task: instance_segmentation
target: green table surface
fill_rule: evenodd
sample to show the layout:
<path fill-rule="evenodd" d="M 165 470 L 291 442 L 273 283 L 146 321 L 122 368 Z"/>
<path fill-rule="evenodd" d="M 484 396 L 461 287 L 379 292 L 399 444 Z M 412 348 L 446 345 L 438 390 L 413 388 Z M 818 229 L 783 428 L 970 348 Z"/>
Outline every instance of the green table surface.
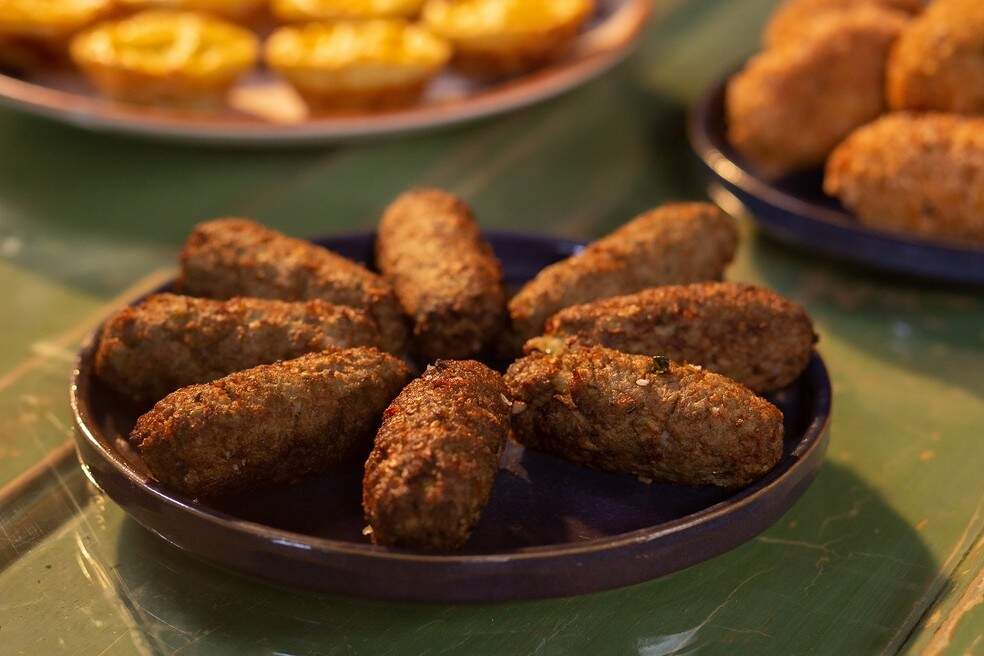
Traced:
<path fill-rule="evenodd" d="M 519 113 L 442 132 L 308 151 L 234 151 L 148 143 L 89 134 L 9 112 L 0 112 L 0 599 L 0 654 L 641 654 L 755 654 L 984 653 L 984 292 L 890 278 L 789 249 L 764 238 L 742 217 L 744 242 L 728 277 L 767 285 L 805 304 L 815 319 L 835 391 L 832 439 L 826 462 L 811 489 L 774 527 L 732 552 L 676 574 L 632 587 L 574 598 L 493 605 L 391 604 L 285 589 L 233 574 L 191 558 L 149 534 L 85 481 L 71 456 L 67 380 L 74 352 L 85 333 L 115 305 L 168 276 L 181 240 L 196 221 L 226 214 L 249 215 L 293 234 L 320 234 L 369 227 L 389 198 L 412 185 L 439 185 L 471 201 L 484 225 L 588 237 L 605 233 L 635 213 L 669 199 L 706 197 L 682 131 L 687 107 L 707 85 L 751 51 L 774 0 L 679 0 L 662 4 L 640 50 L 615 72 L 567 96 Z"/>

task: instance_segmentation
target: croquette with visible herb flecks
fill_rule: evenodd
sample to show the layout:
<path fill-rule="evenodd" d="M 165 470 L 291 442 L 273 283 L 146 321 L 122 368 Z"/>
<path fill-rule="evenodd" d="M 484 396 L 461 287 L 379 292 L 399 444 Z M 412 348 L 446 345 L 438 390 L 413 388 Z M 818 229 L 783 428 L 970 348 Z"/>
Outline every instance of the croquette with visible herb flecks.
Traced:
<path fill-rule="evenodd" d="M 697 366 L 671 364 L 666 358 L 630 354 L 598 346 L 583 346 L 554 337 L 539 337 L 526 344 L 526 356 L 511 364 L 505 378 L 511 397 L 525 408 L 512 418 L 516 439 L 527 447 L 549 453 L 588 467 L 631 474 L 655 480 L 690 485 L 710 484 L 730 488 L 744 487 L 776 466 L 783 453 L 783 415 L 776 407 L 735 381 Z"/>
<path fill-rule="evenodd" d="M 637 293 L 566 308 L 548 319 L 545 334 L 562 338 L 571 337 L 581 344 L 603 346 L 634 354 L 663 355 L 676 362 L 700 365 L 737 381 L 756 391 L 774 390 L 792 383 L 807 366 L 816 338 L 811 321 L 803 307 L 770 290 L 748 284 L 728 282 L 706 282 L 687 285 L 657 287 Z"/>

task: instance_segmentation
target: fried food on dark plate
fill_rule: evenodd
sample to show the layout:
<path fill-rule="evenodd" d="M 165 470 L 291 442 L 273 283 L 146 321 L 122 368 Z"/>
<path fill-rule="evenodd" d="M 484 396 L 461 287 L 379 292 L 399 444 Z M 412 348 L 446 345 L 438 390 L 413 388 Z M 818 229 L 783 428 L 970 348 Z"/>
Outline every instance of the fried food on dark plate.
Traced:
<path fill-rule="evenodd" d="M 984 3 L 980 0 L 934 0 L 927 10 L 905 29 L 892 49 L 888 62 L 887 77 L 888 102 L 893 110 L 936 110 L 970 114 L 984 113 Z"/>
<path fill-rule="evenodd" d="M 184 387 L 166 396 L 138 420 L 130 437 L 155 479 L 189 497 L 209 497 L 293 480 L 322 471 L 367 451 L 384 409 L 411 377 L 404 361 L 371 347 L 313 353 L 294 359 L 248 369 L 205 384 Z"/>
<path fill-rule="evenodd" d="M 362 346 L 380 346 L 381 339 L 376 323 L 364 313 L 349 307 L 333 305 L 319 299 L 303 302 L 287 302 L 267 299 L 237 298 L 223 301 L 168 294 L 156 294 L 131 307 L 124 308 L 108 320 L 102 329 L 95 359 L 95 373 L 117 390 L 139 400 L 157 400 L 173 390 L 192 384 L 208 382 L 233 372 L 326 349 Z"/>
<path fill-rule="evenodd" d="M 465 543 L 488 501 L 509 431 L 511 403 L 500 375 L 478 362 L 440 360 L 405 388 L 387 409 L 372 452 L 366 464 L 363 492 L 363 504 L 374 543 L 441 551 L 454 550 Z"/>
<path fill-rule="evenodd" d="M 797 40 L 805 32 L 809 31 L 814 22 L 820 17 L 828 13 L 850 11 L 860 6 L 867 5 L 897 10 L 912 14 L 918 14 L 927 4 L 926 0 L 786 0 L 773 13 L 763 32 L 763 42 L 766 47 L 772 47 L 781 43 Z"/>
<path fill-rule="evenodd" d="M 518 412 L 512 416 L 516 439 L 528 447 L 547 452 L 592 468 L 633 474 L 641 478 L 685 484 L 710 484 L 731 488 L 743 487 L 768 472 L 781 459 L 783 443 L 783 415 L 776 407 L 733 380 L 695 366 L 671 364 L 664 358 L 628 354 L 602 347 L 582 346 L 553 337 L 540 337 L 526 344 L 527 355 L 509 367 L 505 378 Z"/>
<path fill-rule="evenodd" d="M 179 291 L 192 295 L 222 299 L 245 296 L 293 301 L 319 298 L 334 304 L 349 306 L 367 312 L 378 324 L 382 335 L 384 349 L 392 353 L 402 353 L 406 344 L 406 329 L 401 308 L 389 283 L 364 267 L 326 249 L 303 240 L 291 238 L 251 220 L 238 218 L 223 218 L 199 224 L 189 236 L 181 253 L 182 272 L 178 282 Z"/>
<path fill-rule="evenodd" d="M 884 111 L 885 62 L 889 48 L 909 20 L 905 13 L 863 4 L 854 10 L 820 15 L 798 38 L 783 42 L 751 58 L 743 69 L 729 80 L 726 92 L 726 105 L 729 142 L 765 176 L 776 177 L 794 170 L 822 165 L 829 152 L 854 129 L 875 118 Z"/>
<path fill-rule="evenodd" d="M 603 298 L 633 293 L 649 287 L 720 279 L 726 266 L 733 258 L 738 242 L 738 233 L 733 220 L 709 203 L 670 203 L 644 213 L 608 235 L 592 243 L 580 253 L 545 268 L 513 297 L 508 305 L 513 331 L 510 347 L 516 354 L 526 340 L 542 333 L 546 319 L 562 308 Z"/>
<path fill-rule="evenodd" d="M 807 366 L 816 337 L 809 317 L 803 307 L 769 290 L 748 284 L 725 282 L 706 282 L 679 286 L 666 286 L 567 308 L 552 316 L 546 324 L 546 334 L 561 338 L 571 337 L 582 345 L 598 345 L 634 354 L 663 355 L 675 362 L 695 364 L 729 377 L 757 392 L 781 388 L 793 382 Z"/>
<path fill-rule="evenodd" d="M 504 325 L 506 299 L 500 264 L 487 241 L 483 238 L 471 211 L 464 202 L 445 192 L 435 189 L 418 189 L 404 193 L 387 208 L 380 223 L 376 245 L 376 262 L 379 269 L 392 284 L 405 311 L 413 320 L 413 349 L 428 360 L 442 358 L 467 358 L 479 354 L 497 338 Z"/>
<path fill-rule="evenodd" d="M 964 117 L 952 114 L 919 114 L 897 113 L 888 115 L 856 131 L 835 150 L 827 163 L 824 189 L 829 194 L 838 197 L 864 224 L 878 228 L 908 232 L 922 236 L 956 240 L 976 245 L 984 245 L 984 118 Z"/>

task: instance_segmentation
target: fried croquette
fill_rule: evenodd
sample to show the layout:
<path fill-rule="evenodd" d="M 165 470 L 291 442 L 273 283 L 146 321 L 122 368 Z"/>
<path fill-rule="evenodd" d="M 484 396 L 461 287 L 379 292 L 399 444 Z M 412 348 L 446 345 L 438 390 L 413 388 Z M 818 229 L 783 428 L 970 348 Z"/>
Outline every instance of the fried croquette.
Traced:
<path fill-rule="evenodd" d="M 603 298 L 633 293 L 649 287 L 720 279 L 726 266 L 734 256 L 738 241 L 737 229 L 732 219 L 712 205 L 705 203 L 671 203 L 642 214 L 607 236 L 592 243 L 578 254 L 545 268 L 519 291 L 507 305 L 513 326 L 509 347 L 516 354 L 526 340 L 542 333 L 546 318 L 563 308 Z"/>
<path fill-rule="evenodd" d="M 130 437 L 155 479 L 189 497 L 210 497 L 298 479 L 324 470 L 367 451 L 384 409 L 409 379 L 410 373 L 404 361 L 373 348 L 364 347 L 307 354 L 302 357 L 237 372 L 209 383 L 185 387 L 171 393 L 138 419 Z"/>
<path fill-rule="evenodd" d="M 887 92 L 889 106 L 895 110 L 937 110 L 968 114 L 984 114 L 984 3 L 980 0 L 934 0 L 924 13 L 916 19 L 903 31 L 890 53 L 887 68 Z"/>
<path fill-rule="evenodd" d="M 410 383 L 387 408 L 371 454 L 366 464 L 363 491 L 363 504 L 374 543 L 439 551 L 454 550 L 465 543 L 488 501 L 498 469 L 499 460 L 510 431 L 511 402 L 506 396 L 506 388 L 500 374 L 477 362 L 440 360 L 419 378 Z"/>
<path fill-rule="evenodd" d="M 869 5 L 902 11 L 911 15 L 922 11 L 926 4 L 926 0 L 787 0 L 776 9 L 770 18 L 763 32 L 763 43 L 765 47 L 773 47 L 782 43 L 799 39 L 804 32 L 808 32 L 817 18 L 833 12 L 851 11 L 860 6 Z"/>
<path fill-rule="evenodd" d="M 822 15 L 797 39 L 782 43 L 751 58 L 744 69 L 730 79 L 725 93 L 729 143 L 765 176 L 777 177 L 790 171 L 822 165 L 830 151 L 854 129 L 874 119 L 884 111 L 885 62 L 889 48 L 908 21 L 907 14 L 865 4 L 849 12 L 834 12 Z"/>
<path fill-rule="evenodd" d="M 406 328 L 401 308 L 389 283 L 360 265 L 312 243 L 292 238 L 248 219 L 226 218 L 200 223 L 189 236 L 181 253 L 182 272 L 177 284 L 179 291 L 192 295 L 223 299 L 239 296 L 270 298 L 293 301 L 319 298 L 331 303 L 353 307 L 369 314 L 379 325 L 384 350 L 402 354 L 406 345 Z"/>
<path fill-rule="evenodd" d="M 546 326 L 547 335 L 562 338 L 570 337 L 584 345 L 598 345 L 633 354 L 663 355 L 675 362 L 695 364 L 731 378 L 755 391 L 777 390 L 793 382 L 807 366 L 816 337 L 809 317 L 803 307 L 769 290 L 748 284 L 725 282 L 708 282 L 688 285 L 659 287 L 632 294 L 566 308 L 549 319 Z"/>
<path fill-rule="evenodd" d="M 156 401 L 175 389 L 189 385 L 211 381 L 233 372 L 326 349 L 380 345 L 381 338 L 376 323 L 364 313 L 349 307 L 333 305 L 319 299 L 293 303 L 267 299 L 239 298 L 222 301 L 167 294 L 155 294 L 135 306 L 124 308 L 108 320 L 102 329 L 95 361 L 95 373 L 115 389 L 136 399 Z"/>
<path fill-rule="evenodd" d="M 898 113 L 888 115 L 856 131 L 835 150 L 827 163 L 824 187 L 826 193 L 837 197 L 865 224 L 873 227 L 984 245 L 984 118 L 963 117 L 951 114 L 916 114 Z"/>
<path fill-rule="evenodd" d="M 506 299 L 500 264 L 487 241 L 483 238 L 471 211 L 465 203 L 448 193 L 434 189 L 418 189 L 403 194 L 387 208 L 380 223 L 376 245 L 376 262 L 379 269 L 392 284 L 406 314 L 413 318 L 413 349 L 428 360 L 443 358 L 467 358 L 479 354 L 499 336 L 504 325 Z"/>
<path fill-rule="evenodd" d="M 628 354 L 598 346 L 580 346 L 557 338 L 541 337 L 526 344 L 527 355 L 509 367 L 505 379 L 514 403 L 525 404 L 512 418 L 516 439 L 528 447 L 559 456 L 585 466 L 679 484 L 710 484 L 730 488 L 743 487 L 763 475 L 779 462 L 783 449 L 783 415 L 776 407 L 733 380 L 692 365 L 674 365 L 663 358 Z"/>

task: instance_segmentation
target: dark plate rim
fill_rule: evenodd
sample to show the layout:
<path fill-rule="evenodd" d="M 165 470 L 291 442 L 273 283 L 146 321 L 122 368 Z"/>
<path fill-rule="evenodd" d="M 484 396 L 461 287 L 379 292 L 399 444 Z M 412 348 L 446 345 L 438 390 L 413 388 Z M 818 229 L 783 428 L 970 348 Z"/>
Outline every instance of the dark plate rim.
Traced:
<path fill-rule="evenodd" d="M 856 234 L 891 242 L 899 247 L 931 249 L 942 255 L 949 252 L 963 256 L 984 256 L 984 248 L 976 248 L 948 240 L 923 238 L 902 232 L 865 227 L 850 213 L 820 206 L 783 191 L 758 174 L 739 158 L 733 155 L 730 146 L 714 138 L 715 130 L 710 126 L 711 116 L 719 110 L 722 116 L 727 83 L 731 76 L 744 68 L 743 64 L 719 79 L 693 104 L 687 118 L 687 134 L 692 149 L 705 166 L 721 179 L 734 187 L 779 209 L 802 218 L 826 223 Z"/>
<path fill-rule="evenodd" d="M 578 542 L 530 547 L 492 554 L 430 554 L 324 538 L 284 530 L 237 518 L 163 489 L 159 484 L 136 471 L 101 438 L 85 402 L 91 377 L 91 359 L 101 324 L 85 340 L 76 358 L 72 372 L 69 393 L 77 443 L 83 441 L 129 483 L 174 509 L 190 514 L 198 520 L 229 531 L 249 533 L 251 537 L 305 549 L 349 555 L 376 560 L 428 563 L 453 566 L 535 560 L 595 553 L 654 541 L 713 522 L 759 502 L 784 485 L 788 478 L 796 478 L 800 468 L 808 467 L 813 453 L 825 447 L 832 404 L 832 390 L 827 368 L 821 357 L 815 350 L 804 374 L 814 392 L 810 421 L 800 440 L 791 453 L 794 459 L 781 473 L 775 469 L 758 482 L 738 492 L 734 496 L 695 513 L 672 521 L 616 535 Z M 490 230 L 484 232 L 488 238 L 521 238 L 536 241 L 548 241 L 553 245 L 573 250 L 584 244 L 578 241 L 518 232 Z M 311 239 L 322 244 L 339 239 L 371 239 L 373 234 L 364 232 Z M 98 486 L 83 462 L 83 470 L 92 483 Z"/>

